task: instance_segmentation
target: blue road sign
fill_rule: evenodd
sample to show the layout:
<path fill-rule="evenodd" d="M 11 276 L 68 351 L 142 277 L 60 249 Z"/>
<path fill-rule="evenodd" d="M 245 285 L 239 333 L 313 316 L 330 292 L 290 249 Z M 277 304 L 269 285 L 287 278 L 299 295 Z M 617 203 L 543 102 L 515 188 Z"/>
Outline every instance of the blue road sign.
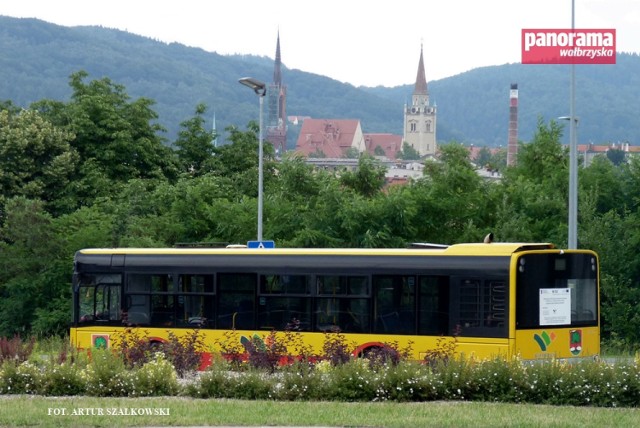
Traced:
<path fill-rule="evenodd" d="M 248 241 L 247 244 L 247 248 L 259 248 L 270 249 L 275 248 L 275 242 L 270 240 L 266 241 Z"/>

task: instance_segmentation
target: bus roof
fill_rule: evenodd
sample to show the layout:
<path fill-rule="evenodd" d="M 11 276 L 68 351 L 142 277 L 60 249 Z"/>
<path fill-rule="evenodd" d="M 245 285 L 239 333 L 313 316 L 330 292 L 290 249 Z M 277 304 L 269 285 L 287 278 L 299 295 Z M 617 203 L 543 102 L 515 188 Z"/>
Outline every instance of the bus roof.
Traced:
<path fill-rule="evenodd" d="M 445 255 L 450 256 L 467 256 L 471 255 L 480 256 L 508 256 L 516 252 L 532 250 L 549 250 L 554 249 L 554 245 L 549 243 L 468 243 L 445 246 L 403 248 L 291 248 L 257 249 L 236 246 L 229 248 L 208 248 L 198 247 L 188 248 L 184 247 L 176 248 L 96 248 L 84 249 L 77 251 L 84 255 L 122 254 L 127 255 L 175 255 L 182 254 L 187 255 L 191 254 L 208 255 L 225 254 L 280 255 L 339 255 L 406 256 Z"/>

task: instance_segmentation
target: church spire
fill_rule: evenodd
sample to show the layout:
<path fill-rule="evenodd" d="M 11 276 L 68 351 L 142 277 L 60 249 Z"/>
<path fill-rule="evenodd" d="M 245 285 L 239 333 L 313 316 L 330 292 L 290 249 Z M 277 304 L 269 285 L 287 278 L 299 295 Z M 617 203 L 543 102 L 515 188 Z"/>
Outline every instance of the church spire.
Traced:
<path fill-rule="evenodd" d="M 414 95 L 428 95 L 427 83 L 425 73 L 424 63 L 423 56 L 423 47 L 421 43 L 420 57 L 417 74 L 414 92 Z"/>
<path fill-rule="evenodd" d="M 273 83 L 270 84 L 267 93 L 268 98 L 267 135 L 267 140 L 274 146 L 277 155 L 281 155 L 286 151 L 287 135 L 286 98 L 286 87 L 282 81 L 282 69 L 279 28 L 278 31 L 275 61 L 273 79 Z"/>
<path fill-rule="evenodd" d="M 437 151 L 436 128 L 436 106 L 430 104 L 424 64 L 423 49 L 423 45 L 421 42 L 420 56 L 415 86 L 412 98 L 412 104 L 405 107 L 404 141 L 413 147 L 422 156 L 433 156 Z"/>
<path fill-rule="evenodd" d="M 276 53 L 274 71 L 273 83 L 278 86 L 281 86 L 282 82 L 281 71 L 281 61 L 280 44 L 279 31 L 278 29 L 277 42 Z"/>

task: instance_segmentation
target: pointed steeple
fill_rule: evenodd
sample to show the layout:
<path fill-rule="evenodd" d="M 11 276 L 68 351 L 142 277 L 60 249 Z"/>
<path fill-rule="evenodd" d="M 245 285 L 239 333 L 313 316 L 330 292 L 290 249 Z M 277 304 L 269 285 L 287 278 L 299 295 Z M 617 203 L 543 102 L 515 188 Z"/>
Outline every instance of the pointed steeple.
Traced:
<path fill-rule="evenodd" d="M 286 108 L 286 87 L 282 81 L 282 66 L 279 29 L 278 29 L 275 61 L 273 79 L 273 83 L 270 84 L 267 92 L 268 98 L 267 131 L 267 140 L 274 146 L 277 154 L 281 155 L 286 151 L 287 135 Z"/>
<path fill-rule="evenodd" d="M 276 51 L 275 62 L 274 70 L 273 83 L 278 86 L 281 86 L 282 82 L 281 83 L 282 78 L 281 73 L 281 60 L 280 45 L 279 30 L 278 30 Z"/>
<path fill-rule="evenodd" d="M 436 118 L 437 110 L 436 106 L 430 104 L 427 83 L 425 73 L 423 50 L 423 45 L 421 42 L 420 56 L 415 86 L 410 106 L 405 106 L 404 141 L 413 147 L 422 156 L 433 156 L 437 151 L 436 128 Z"/>
<path fill-rule="evenodd" d="M 417 74 L 414 92 L 414 95 L 427 95 L 428 93 L 427 83 L 425 73 L 424 63 L 423 56 L 423 47 L 421 43 L 420 57 Z"/>

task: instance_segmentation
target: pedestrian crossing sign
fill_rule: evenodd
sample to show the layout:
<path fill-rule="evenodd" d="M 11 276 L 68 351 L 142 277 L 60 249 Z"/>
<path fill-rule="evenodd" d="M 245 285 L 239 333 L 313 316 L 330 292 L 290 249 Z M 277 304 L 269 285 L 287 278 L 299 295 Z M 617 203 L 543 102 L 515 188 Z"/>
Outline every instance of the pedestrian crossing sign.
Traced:
<path fill-rule="evenodd" d="M 248 241 L 247 244 L 247 248 L 269 249 L 275 248 L 275 242 L 271 240 L 267 240 L 269 241 Z"/>

